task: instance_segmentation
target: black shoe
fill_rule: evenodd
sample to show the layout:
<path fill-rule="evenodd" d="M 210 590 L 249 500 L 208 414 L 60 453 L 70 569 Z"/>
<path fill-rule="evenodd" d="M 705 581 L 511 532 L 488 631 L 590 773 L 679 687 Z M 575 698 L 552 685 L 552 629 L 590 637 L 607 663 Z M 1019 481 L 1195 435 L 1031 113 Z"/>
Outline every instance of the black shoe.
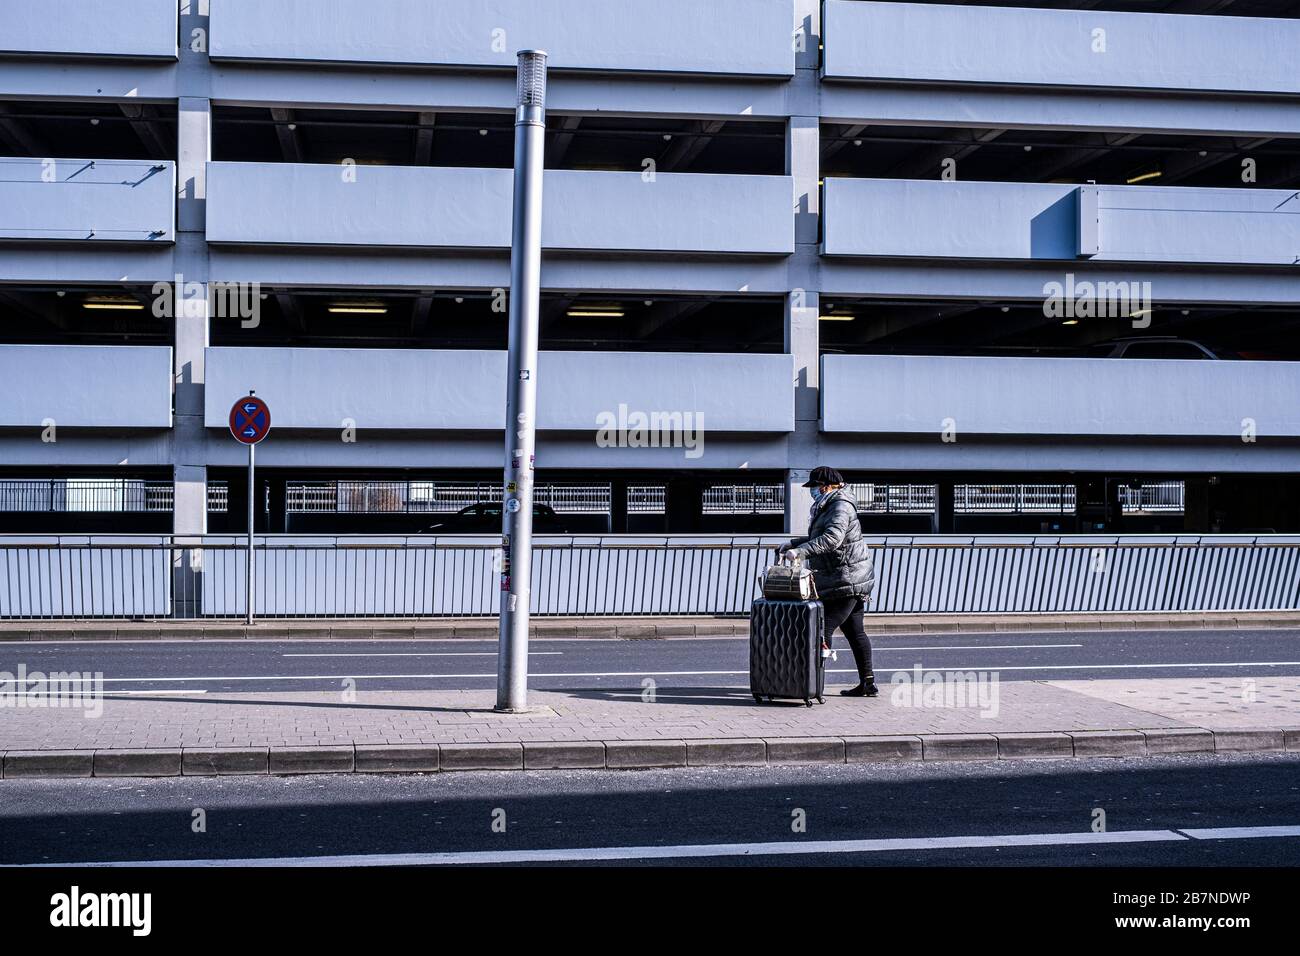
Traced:
<path fill-rule="evenodd" d="M 877 697 L 879 693 L 878 687 L 874 683 L 868 684 L 860 683 L 852 688 L 840 691 L 840 696 L 853 697 Z"/>

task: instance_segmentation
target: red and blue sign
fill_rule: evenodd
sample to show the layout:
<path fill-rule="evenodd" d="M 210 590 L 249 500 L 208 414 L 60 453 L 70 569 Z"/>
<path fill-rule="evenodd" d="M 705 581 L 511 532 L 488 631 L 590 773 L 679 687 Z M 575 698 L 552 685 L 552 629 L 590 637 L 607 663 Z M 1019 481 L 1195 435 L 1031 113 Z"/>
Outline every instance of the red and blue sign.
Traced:
<path fill-rule="evenodd" d="M 250 445 L 258 443 L 266 437 L 271 427 L 271 419 L 269 409 L 265 402 L 256 396 L 251 395 L 237 400 L 230 411 L 229 426 L 233 437 L 239 442 Z"/>

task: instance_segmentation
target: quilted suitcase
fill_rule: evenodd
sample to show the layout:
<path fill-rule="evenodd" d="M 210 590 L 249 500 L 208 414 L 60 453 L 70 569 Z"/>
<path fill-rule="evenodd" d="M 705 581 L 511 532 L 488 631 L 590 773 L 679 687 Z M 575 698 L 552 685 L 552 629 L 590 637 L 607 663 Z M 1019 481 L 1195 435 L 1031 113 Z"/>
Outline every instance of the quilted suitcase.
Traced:
<path fill-rule="evenodd" d="M 813 700 L 824 702 L 824 661 L 820 652 L 824 627 L 824 609 L 821 601 L 786 601 L 760 598 L 754 601 L 751 611 L 749 649 L 751 692 L 756 700 L 783 698 L 801 699 L 810 707 Z"/>

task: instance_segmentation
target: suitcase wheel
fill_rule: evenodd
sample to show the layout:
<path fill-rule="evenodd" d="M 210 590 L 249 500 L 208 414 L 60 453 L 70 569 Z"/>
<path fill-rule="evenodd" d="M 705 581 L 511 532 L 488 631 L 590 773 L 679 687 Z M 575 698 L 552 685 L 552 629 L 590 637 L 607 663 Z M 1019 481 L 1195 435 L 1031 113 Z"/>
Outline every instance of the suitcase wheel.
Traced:
<path fill-rule="evenodd" d="M 817 702 L 820 704 L 824 704 L 824 698 L 820 696 L 817 697 Z"/>
<path fill-rule="evenodd" d="M 812 706 L 812 700 L 810 699 L 805 699 L 806 708 L 807 707 L 811 708 Z"/>
<path fill-rule="evenodd" d="M 763 702 L 763 697 L 759 694 L 752 694 L 756 702 L 761 703 Z"/>

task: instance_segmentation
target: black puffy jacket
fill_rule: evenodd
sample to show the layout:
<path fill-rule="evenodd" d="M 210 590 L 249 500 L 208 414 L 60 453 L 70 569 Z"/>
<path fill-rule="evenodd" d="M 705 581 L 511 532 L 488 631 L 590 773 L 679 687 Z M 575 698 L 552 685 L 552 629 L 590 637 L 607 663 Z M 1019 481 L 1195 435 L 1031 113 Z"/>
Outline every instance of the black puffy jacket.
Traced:
<path fill-rule="evenodd" d="M 792 539 L 788 547 L 801 553 L 813 574 L 819 596 L 823 598 L 868 597 L 874 588 L 875 579 L 873 563 L 863 537 L 857 515 L 857 503 L 855 497 L 845 489 L 839 489 L 826 495 L 816 506 L 807 536 Z"/>

